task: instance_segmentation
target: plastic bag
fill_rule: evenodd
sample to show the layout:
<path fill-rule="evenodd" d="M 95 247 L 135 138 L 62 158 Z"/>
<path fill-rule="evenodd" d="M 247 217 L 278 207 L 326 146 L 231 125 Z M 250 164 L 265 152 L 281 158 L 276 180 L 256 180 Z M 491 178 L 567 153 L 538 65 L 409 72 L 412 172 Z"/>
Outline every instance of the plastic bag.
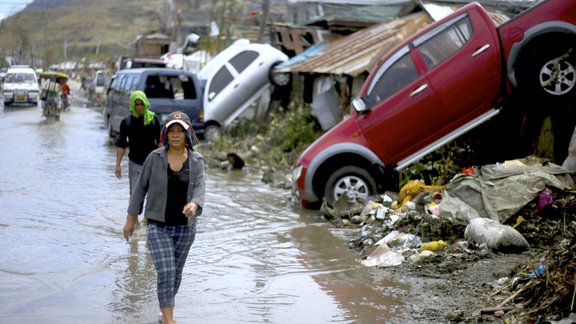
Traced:
<path fill-rule="evenodd" d="M 563 167 L 568 170 L 572 173 L 576 173 L 576 127 L 575 127 L 568 149 L 568 155 L 564 162 L 563 161 L 562 167 Z"/>

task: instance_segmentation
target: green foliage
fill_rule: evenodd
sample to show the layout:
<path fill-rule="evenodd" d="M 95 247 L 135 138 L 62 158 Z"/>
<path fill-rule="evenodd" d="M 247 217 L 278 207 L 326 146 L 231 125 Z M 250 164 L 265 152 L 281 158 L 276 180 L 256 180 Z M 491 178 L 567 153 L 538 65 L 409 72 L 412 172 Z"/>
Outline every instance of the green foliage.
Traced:
<path fill-rule="evenodd" d="M 268 125 L 267 130 L 268 135 L 272 135 L 277 134 L 277 136 L 271 136 L 271 140 L 270 145 L 280 149 L 284 152 L 288 152 L 304 148 L 314 141 L 317 137 L 316 120 L 310 113 L 311 110 L 300 107 L 297 110 L 284 113 L 280 116 L 275 116 Z"/>
<path fill-rule="evenodd" d="M 243 119 L 235 125 L 227 127 L 221 135 L 212 145 L 213 149 L 219 151 L 247 151 L 255 149 L 257 154 L 248 161 L 253 164 L 262 164 L 283 168 L 290 168 L 303 150 L 321 135 L 316 119 L 311 114 L 311 108 L 301 106 L 282 111 L 271 114 L 268 123 Z"/>
<path fill-rule="evenodd" d="M 404 186 L 410 180 L 422 179 L 427 185 L 443 185 L 448 183 L 462 169 L 470 151 L 468 147 L 461 147 L 458 142 L 454 142 L 445 145 L 424 157 L 421 161 L 415 163 L 403 170 L 400 176 L 400 188 Z"/>
<path fill-rule="evenodd" d="M 247 161 L 253 165 L 264 165 L 282 168 L 289 168 L 293 166 L 296 159 L 304 150 L 322 134 L 316 119 L 311 113 L 310 107 L 304 106 L 292 107 L 286 111 L 280 111 L 270 115 L 269 122 L 255 121 L 243 119 L 234 125 L 228 126 L 221 135 L 211 146 L 211 150 L 226 152 L 241 152 L 256 151 Z M 467 167 L 471 151 L 467 144 L 455 141 L 429 154 L 420 161 L 413 164 L 402 171 L 400 175 L 399 189 L 410 180 L 423 179 L 427 185 L 443 185 L 448 183 L 463 167 Z"/>

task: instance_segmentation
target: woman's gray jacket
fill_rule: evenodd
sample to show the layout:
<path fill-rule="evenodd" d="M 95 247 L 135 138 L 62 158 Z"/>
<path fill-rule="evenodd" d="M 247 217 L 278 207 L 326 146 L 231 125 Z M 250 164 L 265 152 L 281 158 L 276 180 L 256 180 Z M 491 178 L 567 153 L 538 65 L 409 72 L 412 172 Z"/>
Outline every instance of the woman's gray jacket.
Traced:
<path fill-rule="evenodd" d="M 158 148 L 150 153 L 144 162 L 142 170 L 135 187 L 131 195 L 128 211 L 129 214 L 138 215 L 145 198 L 146 198 L 145 217 L 165 223 L 165 213 L 167 201 L 167 193 L 168 179 L 167 170 L 168 166 L 167 155 L 167 148 Z M 189 173 L 189 183 L 187 193 L 187 202 L 195 202 L 198 206 L 196 217 L 189 218 L 189 224 L 195 223 L 197 216 L 201 216 L 205 200 L 205 167 L 203 157 L 199 152 L 188 149 Z"/>

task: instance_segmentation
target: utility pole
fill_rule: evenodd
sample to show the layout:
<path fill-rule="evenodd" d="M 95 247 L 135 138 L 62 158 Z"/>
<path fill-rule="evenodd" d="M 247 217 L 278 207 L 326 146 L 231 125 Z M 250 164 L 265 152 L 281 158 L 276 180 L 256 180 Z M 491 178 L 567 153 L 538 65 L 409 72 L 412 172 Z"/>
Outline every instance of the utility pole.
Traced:
<path fill-rule="evenodd" d="M 224 0 L 223 3 L 221 10 L 221 15 L 220 20 L 221 18 L 220 28 L 223 32 L 227 32 L 229 30 L 228 27 L 228 23 L 226 22 L 226 18 L 227 12 L 226 12 L 228 0 Z M 219 52 L 222 47 L 221 44 L 221 39 L 219 36 L 217 44 L 217 51 Z M 229 38 L 226 38 L 227 43 L 229 40 Z M 228 36 L 228 34 L 225 35 Z"/>
<path fill-rule="evenodd" d="M 67 40 L 64 40 L 64 63 L 66 66 L 67 62 Z"/>
<path fill-rule="evenodd" d="M 98 40 L 97 46 L 96 48 L 95 55 L 96 59 L 98 57 L 101 40 L 101 38 L 99 35 Z"/>
<path fill-rule="evenodd" d="M 267 24 L 269 14 L 270 0 L 263 0 L 262 9 L 262 14 L 261 18 L 260 23 L 259 37 L 258 38 L 260 43 L 263 43 L 264 39 L 264 34 Z"/>

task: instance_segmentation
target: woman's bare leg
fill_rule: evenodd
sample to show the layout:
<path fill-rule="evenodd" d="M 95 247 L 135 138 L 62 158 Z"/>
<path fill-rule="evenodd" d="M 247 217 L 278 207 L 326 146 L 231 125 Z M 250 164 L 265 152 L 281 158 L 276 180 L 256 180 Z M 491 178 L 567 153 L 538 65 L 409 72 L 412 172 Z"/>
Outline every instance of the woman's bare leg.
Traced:
<path fill-rule="evenodd" d="M 171 307 L 163 307 L 162 306 L 161 311 L 163 315 L 163 324 L 174 324 L 175 322 L 173 316 L 174 307 L 173 306 Z"/>

